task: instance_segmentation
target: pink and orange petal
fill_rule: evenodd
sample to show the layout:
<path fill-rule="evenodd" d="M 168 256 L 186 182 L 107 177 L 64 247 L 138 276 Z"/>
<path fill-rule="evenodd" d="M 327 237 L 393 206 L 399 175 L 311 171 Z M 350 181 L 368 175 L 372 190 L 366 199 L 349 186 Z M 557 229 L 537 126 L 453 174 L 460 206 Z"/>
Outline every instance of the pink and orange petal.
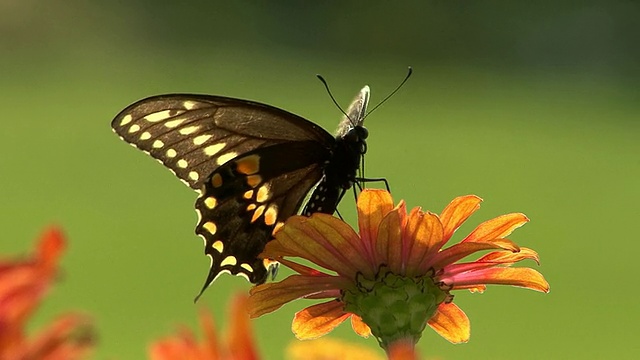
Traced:
<path fill-rule="evenodd" d="M 452 303 L 442 303 L 433 317 L 428 321 L 428 325 L 440 335 L 447 340 L 454 344 L 466 342 L 470 339 L 470 321 L 464 312 L 456 305 Z"/>

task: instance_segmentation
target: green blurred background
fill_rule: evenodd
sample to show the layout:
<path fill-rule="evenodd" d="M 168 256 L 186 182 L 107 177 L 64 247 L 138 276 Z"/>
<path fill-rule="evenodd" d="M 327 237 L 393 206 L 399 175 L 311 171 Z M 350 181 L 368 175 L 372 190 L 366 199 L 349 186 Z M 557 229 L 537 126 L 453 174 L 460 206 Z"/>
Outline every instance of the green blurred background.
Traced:
<path fill-rule="evenodd" d="M 203 282 L 210 261 L 202 255 L 202 241 L 193 234 L 195 194 L 149 157 L 123 143 L 109 130 L 112 117 L 129 103 L 149 95 L 172 92 L 198 92 L 253 99 L 297 113 L 333 131 L 340 115 L 314 74 L 323 73 L 343 107 L 365 83 L 372 87 L 372 104 L 376 104 L 400 82 L 410 64 L 415 74 L 401 91 L 366 120 L 370 133 L 366 175 L 389 179 L 395 199 L 438 212 L 455 196 L 472 193 L 486 199 L 482 208 L 459 233 L 457 239 L 485 219 L 508 212 L 524 212 L 533 220 L 511 237 L 521 245 L 535 248 L 542 257 L 541 271 L 552 285 L 550 295 L 515 288 L 491 287 L 482 295 L 459 292 L 455 300 L 473 322 L 470 343 L 452 346 L 428 328 L 418 346 L 425 357 L 448 359 L 634 358 L 638 353 L 638 218 L 640 162 L 640 45 L 640 5 L 635 1 L 571 2 L 406 1 L 346 2 L 331 1 L 227 2 L 82 1 L 4 0 L 0 2 L 0 94 L 2 133 L 0 144 L 0 212 L 4 234 L 0 242 L 2 256 L 27 252 L 40 231 L 49 224 L 60 224 L 68 233 L 69 247 L 63 262 L 64 274 L 31 324 L 35 331 L 57 314 L 73 309 L 86 311 L 94 316 L 101 336 L 96 359 L 138 359 L 146 357 L 147 343 L 174 332 L 179 323 L 195 328 L 198 305 L 211 307 L 219 325 L 226 324 L 229 295 L 250 288 L 244 280 L 223 275 L 195 307 L 192 300 Z M 293 313 L 312 302 L 299 301 L 255 321 L 256 338 L 265 359 L 281 359 L 286 345 L 295 339 L 289 329 Z M 346 323 L 329 336 L 375 347 L 375 340 L 357 338 Z M 345 198 L 340 212 L 354 224 L 353 199 Z"/>

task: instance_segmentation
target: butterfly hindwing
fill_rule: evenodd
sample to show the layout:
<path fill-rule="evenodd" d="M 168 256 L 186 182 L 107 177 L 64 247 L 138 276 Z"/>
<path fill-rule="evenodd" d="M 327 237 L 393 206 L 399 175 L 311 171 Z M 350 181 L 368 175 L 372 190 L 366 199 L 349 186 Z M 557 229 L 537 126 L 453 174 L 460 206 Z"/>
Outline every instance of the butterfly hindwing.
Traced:
<path fill-rule="evenodd" d="M 195 232 L 205 240 L 205 253 L 211 257 L 211 268 L 203 289 L 207 287 L 222 272 L 245 275 L 252 283 L 263 283 L 266 279 L 268 270 L 261 259 L 257 258 L 267 242 L 271 240 L 274 230 L 288 218 L 296 213 L 309 189 L 316 184 L 322 175 L 322 164 L 330 153 L 318 143 L 310 141 L 284 143 L 258 149 L 242 155 L 218 168 L 204 184 L 202 193 L 197 200 L 195 206 L 199 215 L 199 221 Z M 289 156 L 293 152 L 301 156 Z"/>

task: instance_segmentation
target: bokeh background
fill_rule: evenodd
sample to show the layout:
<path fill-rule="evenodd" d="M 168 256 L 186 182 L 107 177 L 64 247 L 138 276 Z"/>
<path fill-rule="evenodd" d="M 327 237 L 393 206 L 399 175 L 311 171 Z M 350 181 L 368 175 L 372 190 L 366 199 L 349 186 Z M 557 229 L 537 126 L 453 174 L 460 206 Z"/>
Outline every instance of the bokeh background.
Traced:
<path fill-rule="evenodd" d="M 640 21 L 640 5 L 634 1 L 581 2 L 561 1 L 513 2 L 463 1 L 348 2 L 330 1 L 229 2 L 207 1 L 182 2 L 79 0 L 0 0 L 0 216 L 3 234 L 0 238 L 1 257 L 27 252 L 39 232 L 50 223 L 65 228 L 70 244 L 63 263 L 64 274 L 31 325 L 35 330 L 58 314 L 74 308 L 93 314 L 101 337 L 96 359 L 144 359 L 149 341 L 173 333 L 179 324 L 195 328 L 198 306 L 211 307 L 219 325 L 226 324 L 226 305 L 232 293 L 250 288 L 243 280 L 224 275 L 194 307 L 192 300 L 202 284 L 210 262 L 202 254 L 202 241 L 193 234 L 195 194 L 156 162 L 119 140 L 110 130 L 110 120 L 129 103 L 149 95 L 174 92 L 197 92 L 252 99 L 286 109 L 333 130 L 341 115 L 314 74 L 323 73 L 343 107 L 365 83 L 371 85 L 373 106 L 401 81 L 409 64 L 416 71 L 405 87 L 366 120 L 370 133 L 366 175 L 389 179 L 395 199 L 438 212 L 455 196 L 472 193 L 485 198 L 483 207 L 460 232 L 457 238 L 484 220 L 508 212 L 525 212 L 532 222 L 515 232 L 512 239 L 541 253 L 542 265 L 538 268 L 552 284 L 548 295 L 515 288 L 490 287 L 485 294 L 457 293 L 456 302 L 472 319 L 472 338 L 468 344 L 452 346 L 428 328 L 418 346 L 425 357 L 443 359 L 634 358 L 638 353 L 638 218 L 640 162 Z M 295 340 L 289 329 L 294 312 L 309 304 L 301 300 L 254 322 L 257 342 L 266 359 L 282 359 L 286 345 Z M 329 336 L 376 348 L 375 340 L 357 338 L 346 323 Z M 354 224 L 354 203 L 348 196 L 339 209 Z"/>

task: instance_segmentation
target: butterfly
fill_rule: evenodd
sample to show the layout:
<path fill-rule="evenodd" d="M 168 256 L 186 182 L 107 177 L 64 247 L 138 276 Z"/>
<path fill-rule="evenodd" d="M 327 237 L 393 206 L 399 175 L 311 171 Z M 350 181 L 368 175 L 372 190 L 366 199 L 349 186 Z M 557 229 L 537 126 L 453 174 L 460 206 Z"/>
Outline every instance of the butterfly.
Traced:
<path fill-rule="evenodd" d="M 257 257 L 288 217 L 297 214 L 309 192 L 314 188 L 302 212 L 306 216 L 316 212 L 333 214 L 343 194 L 358 181 L 357 172 L 366 150 L 367 129 L 363 127 L 370 91 L 365 85 L 347 109 L 334 137 L 316 124 L 292 113 L 258 102 L 211 95 L 175 94 L 154 96 L 136 102 L 122 110 L 112 121 L 112 128 L 122 139 L 161 162 L 181 180 L 199 194 L 195 204 L 198 220 L 195 232 L 204 239 L 205 252 L 211 259 L 210 269 L 200 295 L 222 272 L 242 276 L 254 284 L 264 283 L 270 274 L 274 277 L 277 263 Z"/>

